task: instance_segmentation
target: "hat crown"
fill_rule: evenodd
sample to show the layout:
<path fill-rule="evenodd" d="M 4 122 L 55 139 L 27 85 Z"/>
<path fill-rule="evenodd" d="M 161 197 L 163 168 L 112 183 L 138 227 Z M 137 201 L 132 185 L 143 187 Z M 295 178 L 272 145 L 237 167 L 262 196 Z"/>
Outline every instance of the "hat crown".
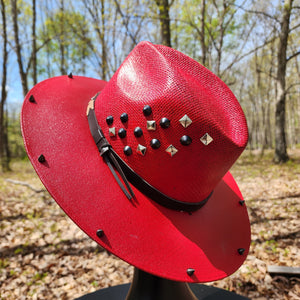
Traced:
<path fill-rule="evenodd" d="M 95 109 L 98 122 L 113 148 L 124 161 L 140 176 L 159 191 L 177 200 L 187 202 L 198 202 L 206 198 L 226 173 L 246 146 L 248 135 L 246 121 L 240 105 L 228 87 L 217 77 L 204 67 L 192 59 L 181 53 L 168 47 L 155 45 L 148 42 L 142 42 L 136 46 L 111 79 L 96 100 Z M 114 127 L 117 133 L 123 127 L 127 132 L 126 137 L 110 136 L 108 131 Z M 125 146 L 129 146 L 134 150 L 130 156 L 124 154 Z M 142 112 L 146 105 L 151 106 L 151 113 L 146 115 Z M 134 133 L 136 127 L 141 128 L 143 134 L 137 137 Z M 107 124 L 106 120 L 107 116 L 113 116 L 113 124 Z M 150 147 L 154 139 L 159 141 L 159 147 Z M 127 122 L 122 121 L 120 117 L 125 112 L 128 116 Z M 146 147 L 142 155 L 137 151 L 141 146 Z M 163 126 L 159 124 L 168 124 Z M 199 193 L 199 184 L 201 189 Z"/>

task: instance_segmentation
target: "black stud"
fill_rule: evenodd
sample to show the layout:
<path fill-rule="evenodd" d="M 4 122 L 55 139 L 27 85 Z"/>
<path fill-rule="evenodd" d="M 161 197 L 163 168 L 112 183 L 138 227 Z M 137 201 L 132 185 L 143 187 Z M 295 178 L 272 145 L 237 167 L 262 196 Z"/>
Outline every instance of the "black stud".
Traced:
<path fill-rule="evenodd" d="M 44 155 L 42 154 L 38 157 L 38 161 L 41 163 L 44 163 L 46 160 Z"/>
<path fill-rule="evenodd" d="M 29 98 L 29 102 L 34 103 L 35 103 L 35 99 L 33 95 L 32 94 Z"/>
<path fill-rule="evenodd" d="M 140 127 L 136 127 L 134 130 L 134 133 L 135 137 L 141 137 L 143 134 L 143 132 L 141 128 Z"/>
<path fill-rule="evenodd" d="M 244 206 L 245 202 L 245 200 L 240 200 L 239 203 L 241 206 Z"/>
<path fill-rule="evenodd" d="M 127 156 L 130 156 L 132 154 L 132 150 L 130 146 L 126 145 L 128 146 L 125 146 L 123 152 L 124 150 L 124 154 Z"/>
<path fill-rule="evenodd" d="M 72 73 L 71 71 L 68 75 L 68 77 L 72 79 L 73 77 Z"/>
<path fill-rule="evenodd" d="M 126 136 L 126 130 L 124 128 L 120 128 L 122 129 L 119 129 L 118 134 L 119 137 L 121 138 L 125 138 Z"/>
<path fill-rule="evenodd" d="M 194 274 L 195 270 L 191 268 L 188 268 L 187 270 L 187 274 L 190 276 L 192 276 Z"/>
<path fill-rule="evenodd" d="M 244 248 L 239 248 L 238 251 L 239 254 L 242 255 L 244 254 L 245 250 Z"/>
<path fill-rule="evenodd" d="M 145 105 L 143 109 L 143 112 L 144 116 L 150 116 L 152 112 L 152 108 L 148 105 Z"/>
<path fill-rule="evenodd" d="M 113 117 L 112 116 L 108 116 L 106 119 L 106 122 L 108 125 L 112 125 L 113 123 Z"/>
<path fill-rule="evenodd" d="M 128 120 L 128 114 L 127 113 L 123 113 L 120 117 L 122 123 L 126 123 Z"/>
<path fill-rule="evenodd" d="M 98 229 L 96 233 L 96 235 L 100 238 L 104 235 L 104 231 L 102 229 Z"/>
<path fill-rule="evenodd" d="M 185 135 L 181 137 L 180 142 L 181 144 L 186 146 L 191 144 L 192 140 L 189 136 Z"/>
<path fill-rule="evenodd" d="M 169 127 L 170 125 L 170 120 L 169 119 L 164 117 L 164 119 L 163 117 L 160 121 L 160 126 L 165 129 Z"/>
<path fill-rule="evenodd" d="M 151 147 L 154 149 L 158 149 L 160 146 L 161 145 L 159 140 L 157 139 L 152 139 L 150 143 Z"/>

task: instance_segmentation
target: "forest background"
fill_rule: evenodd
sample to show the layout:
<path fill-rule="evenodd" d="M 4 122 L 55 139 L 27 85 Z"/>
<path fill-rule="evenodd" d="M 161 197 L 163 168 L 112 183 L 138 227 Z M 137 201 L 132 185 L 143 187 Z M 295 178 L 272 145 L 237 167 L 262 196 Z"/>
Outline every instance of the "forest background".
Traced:
<path fill-rule="evenodd" d="M 232 276 L 209 284 L 258 300 L 300 300 L 300 277 L 292 274 L 270 274 L 269 266 L 287 267 L 293 271 L 300 269 L 300 195 L 299 191 L 300 171 L 300 0 L 125 0 L 0 0 L 0 214 L 0 299 L 10 300 L 21 299 L 71 299 L 110 286 L 130 282 L 133 274 L 132 267 L 106 251 L 84 234 L 63 212 L 47 192 L 28 161 L 21 136 L 19 116 L 24 97 L 36 83 L 53 76 L 74 74 L 109 80 L 125 58 L 138 42 L 145 40 L 170 46 L 187 54 L 211 70 L 227 84 L 237 97 L 246 115 L 249 129 L 249 139 L 248 148 L 238 160 L 231 170 L 245 198 L 251 225 L 251 244 L 249 254 L 242 267 Z"/>
<path fill-rule="evenodd" d="M 274 162 L 281 163 L 289 160 L 287 149 L 299 146 L 300 138 L 300 4 L 300 0 L 271 1 L 231 0 L 78 0 L 0 0 L 1 6 L 0 31 L 0 66 L 1 94 L 0 117 L 0 153 L 2 170 L 9 170 L 11 159 L 25 156 L 19 125 L 19 115 L 23 99 L 31 87 L 38 82 L 50 77 L 69 73 L 109 80 L 123 60 L 139 41 L 145 40 L 170 46 L 187 54 L 211 70 L 229 86 L 237 97 L 245 112 L 249 129 L 249 149 L 259 149 L 262 155 L 265 149 L 274 149 Z"/>

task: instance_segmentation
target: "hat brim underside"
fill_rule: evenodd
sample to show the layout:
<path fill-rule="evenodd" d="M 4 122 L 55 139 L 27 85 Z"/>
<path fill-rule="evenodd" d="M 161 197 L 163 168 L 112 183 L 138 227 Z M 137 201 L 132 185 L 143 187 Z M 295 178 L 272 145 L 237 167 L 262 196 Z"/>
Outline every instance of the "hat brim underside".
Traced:
<path fill-rule="evenodd" d="M 200 209 L 192 214 L 170 210 L 155 203 L 133 187 L 135 198 L 129 201 L 121 190 L 101 157 L 90 133 L 86 113 L 86 109 L 90 98 L 103 89 L 106 82 L 91 78 L 75 76 L 62 76 L 45 80 L 34 87 L 25 98 L 21 116 L 21 127 L 27 153 L 38 175 L 48 191 L 69 217 L 88 235 L 107 250 L 129 263 L 144 271 L 173 280 L 191 282 L 205 282 L 217 280 L 230 275 L 238 269 L 247 255 L 250 243 L 250 226 L 246 206 L 240 204 L 242 196 L 232 175 L 228 172 L 217 186 L 208 202 Z M 96 233 L 98 229 L 102 229 L 104 233 L 102 237 L 98 237 Z M 45 158 L 45 162 L 39 162 L 38 158 L 42 154 Z M 187 275 L 187 269 L 195 269 L 192 275 Z M 245 249 L 244 253 L 239 253 L 238 249 Z"/>

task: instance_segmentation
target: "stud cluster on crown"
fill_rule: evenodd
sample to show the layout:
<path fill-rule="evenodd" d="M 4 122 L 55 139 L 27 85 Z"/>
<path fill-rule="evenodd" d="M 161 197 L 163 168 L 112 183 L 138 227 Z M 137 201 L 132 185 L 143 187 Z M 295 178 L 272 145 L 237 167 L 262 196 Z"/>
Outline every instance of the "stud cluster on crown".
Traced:
<path fill-rule="evenodd" d="M 117 133 L 115 127 L 110 127 L 109 130 L 109 136 L 113 137 L 117 135 L 122 139 L 126 137 L 127 133 L 126 129 L 120 128 Z M 186 128 L 192 124 L 192 120 L 191 120 L 186 113 L 179 121 L 182 126 Z M 146 127 L 148 131 L 154 131 L 157 129 L 156 120 L 146 120 Z M 199 140 L 206 146 L 212 142 L 213 138 L 206 132 Z M 160 120 L 159 124 L 161 128 L 166 129 L 170 127 L 171 122 L 168 118 L 164 117 Z M 191 137 L 184 135 L 180 138 L 180 143 L 185 146 L 191 145 L 192 141 Z M 178 151 L 171 143 L 165 150 L 172 158 Z M 151 139 L 150 146 L 154 149 L 160 148 L 161 142 L 157 139 Z M 136 152 L 143 156 L 146 154 L 146 147 L 140 144 L 139 143 Z M 143 113 L 145 116 L 149 116 L 152 114 L 152 110 L 149 105 L 145 105 L 143 109 Z M 139 127 L 134 128 L 134 135 L 138 138 L 143 135 L 143 130 Z M 121 123 L 127 123 L 129 118 L 127 113 L 123 113 L 120 117 Z M 124 146 L 124 154 L 128 156 L 132 155 L 132 150 L 130 146 Z M 113 116 L 108 116 L 106 119 L 106 123 L 110 126 L 113 124 Z"/>

